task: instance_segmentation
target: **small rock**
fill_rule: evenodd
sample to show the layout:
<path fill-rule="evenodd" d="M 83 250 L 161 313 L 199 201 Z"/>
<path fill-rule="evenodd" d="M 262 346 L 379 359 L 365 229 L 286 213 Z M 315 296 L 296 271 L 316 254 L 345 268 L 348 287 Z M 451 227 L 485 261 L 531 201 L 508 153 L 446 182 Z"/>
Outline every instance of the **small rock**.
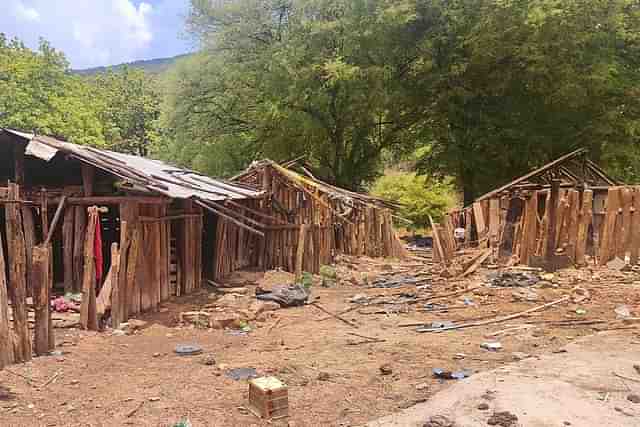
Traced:
<path fill-rule="evenodd" d="M 368 301 L 369 297 L 365 294 L 356 294 L 348 300 L 348 302 L 353 303 L 362 303 Z"/>
<path fill-rule="evenodd" d="M 539 295 L 534 291 L 526 288 L 511 292 L 514 301 L 518 302 L 522 301 L 529 302 L 535 302 L 539 301 Z"/>
<path fill-rule="evenodd" d="M 125 330 L 120 329 L 116 329 L 112 331 L 111 335 L 114 336 L 124 336 L 128 334 L 124 331 Z"/>
<path fill-rule="evenodd" d="M 157 358 L 161 356 L 161 354 L 162 353 L 156 352 L 151 355 L 155 358 Z"/>
<path fill-rule="evenodd" d="M 208 355 L 204 358 L 203 363 L 204 365 L 209 366 L 213 366 L 217 363 L 216 362 L 215 358 L 211 355 Z"/>
<path fill-rule="evenodd" d="M 515 361 L 519 361 L 527 358 L 531 356 L 530 355 L 526 353 L 520 352 L 514 352 L 512 353 L 511 353 Z"/>
<path fill-rule="evenodd" d="M 516 427 L 518 419 L 517 416 L 507 411 L 503 411 L 499 412 L 496 412 L 488 419 L 487 424 L 489 425 L 503 427 Z"/>
<path fill-rule="evenodd" d="M 456 353 L 453 357 L 454 360 L 461 360 L 465 359 L 466 355 L 467 354 L 461 353 Z"/>
<path fill-rule="evenodd" d="M 456 427 L 456 423 L 445 416 L 438 415 L 429 418 L 423 425 L 422 427 Z"/>
<path fill-rule="evenodd" d="M 481 344 L 481 348 L 485 349 L 489 351 L 498 351 L 502 349 L 502 346 L 500 342 L 485 342 Z"/>
<path fill-rule="evenodd" d="M 393 373 L 393 372 L 392 368 L 390 364 L 384 364 L 379 367 L 380 373 L 383 375 L 389 375 Z"/>
<path fill-rule="evenodd" d="M 79 384 L 79 381 L 74 379 L 75 380 L 71 380 L 70 383 L 71 385 L 75 385 Z"/>
<path fill-rule="evenodd" d="M 489 405 L 488 404 L 483 402 L 484 403 L 479 404 L 477 407 L 478 410 L 484 411 L 489 409 Z"/>
<path fill-rule="evenodd" d="M 634 364 L 633 367 L 638 374 L 640 374 L 640 365 L 638 364 Z"/>
<path fill-rule="evenodd" d="M 137 319 L 129 319 L 127 323 L 128 323 L 130 329 L 133 331 L 142 329 L 146 327 L 148 323 L 145 321 Z"/>
<path fill-rule="evenodd" d="M 571 424 L 572 423 L 568 421 L 565 421 L 562 423 L 566 426 L 570 426 Z"/>
<path fill-rule="evenodd" d="M 640 403 L 640 396 L 636 394 L 631 394 L 627 396 L 627 400 L 635 404 L 636 404 Z"/>
<path fill-rule="evenodd" d="M 217 290 L 216 291 L 223 294 L 234 294 L 245 295 L 248 293 L 248 289 L 245 287 L 241 287 L 227 288 L 219 287 L 215 289 Z"/>
<path fill-rule="evenodd" d="M 160 400 L 160 397 L 150 397 L 148 400 L 151 402 L 156 402 Z"/>
<path fill-rule="evenodd" d="M 320 372 L 318 375 L 317 379 L 320 381 L 328 381 L 330 378 L 330 374 L 326 372 Z"/>
<path fill-rule="evenodd" d="M 416 390 L 421 391 L 423 391 L 428 390 L 429 386 L 427 383 L 422 383 L 415 386 Z"/>

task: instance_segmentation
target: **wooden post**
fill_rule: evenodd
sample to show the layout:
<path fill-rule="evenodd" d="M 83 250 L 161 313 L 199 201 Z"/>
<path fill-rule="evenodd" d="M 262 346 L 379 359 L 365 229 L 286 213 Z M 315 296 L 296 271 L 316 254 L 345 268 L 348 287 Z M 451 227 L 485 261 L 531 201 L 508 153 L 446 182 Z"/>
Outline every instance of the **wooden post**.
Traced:
<path fill-rule="evenodd" d="M 499 247 L 500 220 L 500 199 L 496 198 L 492 198 L 489 202 L 490 203 L 489 212 L 489 226 L 490 246 L 493 250 L 492 251 L 493 264 L 497 261 L 496 257 L 497 258 L 499 250 L 498 245 Z"/>
<path fill-rule="evenodd" d="M 73 273 L 74 277 L 73 282 L 73 292 L 80 292 L 82 288 L 84 258 L 84 244 L 87 220 L 85 208 L 79 206 L 74 208 L 74 236 L 73 259 Z"/>
<path fill-rule="evenodd" d="M 486 231 L 486 227 L 485 223 L 483 210 L 482 206 L 478 201 L 473 204 L 473 210 L 478 240 L 480 242 L 485 237 Z"/>
<path fill-rule="evenodd" d="M 126 269 L 126 304 L 127 308 L 122 315 L 128 317 L 139 312 L 140 308 L 140 293 L 136 283 L 138 268 L 138 254 L 141 242 L 141 231 L 139 226 L 133 228 L 131 232 L 130 246 L 127 254 Z"/>
<path fill-rule="evenodd" d="M 581 266 L 585 265 L 585 256 L 588 237 L 588 230 L 592 222 L 593 212 L 593 191 L 589 190 L 585 190 L 583 193 L 583 200 L 578 222 L 579 222 L 576 242 L 575 255 L 575 262 L 577 266 Z"/>
<path fill-rule="evenodd" d="M 74 280 L 73 263 L 74 211 L 73 207 L 65 210 L 62 230 L 63 238 L 63 261 L 64 287 L 65 293 L 73 292 L 73 284 Z"/>
<path fill-rule="evenodd" d="M 88 218 L 87 229 L 84 248 L 83 289 L 80 318 L 81 328 L 89 330 L 98 330 L 95 283 L 96 285 L 94 243 L 96 228 L 98 217 L 97 207 L 90 207 L 88 210 Z"/>
<path fill-rule="evenodd" d="M 35 296 L 32 274 L 33 249 L 36 244 L 36 238 L 34 218 L 32 208 L 28 206 L 23 205 L 21 209 L 25 244 L 26 276 L 27 296 Z"/>
<path fill-rule="evenodd" d="M 7 282 L 5 273 L 6 269 L 5 261 L 4 257 L 2 233 L 0 233 L 0 343 L 4 343 L 0 347 L 0 371 L 5 366 L 13 363 L 14 359 L 12 337 L 10 330 L 9 303 L 7 289 Z"/>
<path fill-rule="evenodd" d="M 13 144 L 14 162 L 14 180 L 16 184 L 20 186 L 24 185 L 25 181 L 25 168 L 24 164 L 25 160 L 25 153 L 26 145 L 20 144 Z"/>
<path fill-rule="evenodd" d="M 45 189 L 43 188 L 40 195 L 41 203 L 40 208 L 41 224 L 43 236 L 47 236 L 49 232 L 48 208 L 48 199 L 47 194 Z"/>
<path fill-rule="evenodd" d="M 130 238 L 127 221 L 120 219 L 120 249 L 112 245 L 111 282 L 112 289 L 111 294 L 111 311 L 112 327 L 115 329 L 119 327 L 120 323 L 126 322 L 127 318 L 126 280 L 126 257 L 130 242 Z M 122 219 L 122 212 L 123 206 L 121 206 L 121 217 Z M 117 256 L 117 264 L 114 257 Z"/>
<path fill-rule="evenodd" d="M 545 256 L 546 254 L 546 271 L 553 272 L 556 270 L 555 256 L 556 244 L 556 231 L 558 218 L 557 213 L 559 201 L 560 184 L 560 180 L 552 180 L 550 203 L 547 207 L 548 213 L 548 237 L 546 251 Z"/>
<path fill-rule="evenodd" d="M 15 362 L 25 362 L 32 359 L 32 349 L 28 323 L 26 299 L 26 259 L 25 240 L 22 223 L 22 217 L 19 203 L 8 203 L 6 207 L 6 224 L 10 283 L 9 290 L 13 304 L 14 332 L 16 336 L 16 345 Z M 15 184 L 8 184 L 8 200 L 20 200 L 20 194 L 19 187 Z"/>
<path fill-rule="evenodd" d="M 48 354 L 50 350 L 50 339 L 49 335 L 54 331 L 49 329 L 50 307 L 50 290 L 53 284 L 50 274 L 51 248 L 49 244 L 44 244 L 33 247 L 33 273 L 35 316 L 35 353 L 40 356 Z"/>
<path fill-rule="evenodd" d="M 118 301 L 119 295 L 117 295 L 119 283 L 118 285 L 120 262 L 120 251 L 116 242 L 113 242 L 111 246 L 111 266 L 101 289 L 96 299 L 96 310 L 98 318 L 101 319 L 109 308 L 111 308 L 112 325 L 114 329 L 118 328 L 120 324 L 120 314 L 118 311 L 121 305 Z"/>
<path fill-rule="evenodd" d="M 297 251 L 296 256 L 295 274 L 297 280 L 301 280 L 303 271 L 303 265 L 305 248 L 305 244 L 307 229 L 307 224 L 301 224 L 299 230 Z"/>
<path fill-rule="evenodd" d="M 624 260 L 627 254 L 630 250 L 631 238 L 631 233 L 632 197 L 631 189 L 627 187 L 622 187 L 620 195 L 620 207 L 622 210 L 622 215 L 618 217 L 619 228 L 617 225 L 616 229 L 619 229 L 619 234 L 616 234 L 616 255 L 620 258 Z"/>
<path fill-rule="evenodd" d="M 535 250 L 537 239 L 537 221 L 538 199 L 538 195 L 537 191 L 532 191 L 529 198 L 525 201 L 523 212 L 522 226 L 520 231 L 521 235 L 519 242 L 519 254 L 520 264 L 528 265 Z"/>
<path fill-rule="evenodd" d="M 579 192 L 575 190 L 569 190 L 568 195 L 569 205 L 567 234 L 568 238 L 565 244 L 565 249 L 568 256 L 575 262 L 579 223 L 579 216 L 581 209 L 579 202 Z"/>

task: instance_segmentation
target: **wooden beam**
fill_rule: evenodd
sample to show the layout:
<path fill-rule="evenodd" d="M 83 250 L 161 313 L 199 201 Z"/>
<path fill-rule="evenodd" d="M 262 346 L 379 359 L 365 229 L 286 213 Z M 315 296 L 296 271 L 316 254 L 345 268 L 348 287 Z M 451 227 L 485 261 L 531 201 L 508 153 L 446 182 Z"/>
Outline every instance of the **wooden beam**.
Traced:
<path fill-rule="evenodd" d="M 51 247 L 47 243 L 33 248 L 33 264 L 32 262 L 33 273 L 35 313 L 35 334 L 34 344 L 36 354 L 42 356 L 48 354 L 50 350 L 50 335 L 54 331 L 49 329 L 50 317 L 50 290 L 54 284 L 50 273 L 51 255 Z"/>
<path fill-rule="evenodd" d="M 553 272 L 556 270 L 555 256 L 556 244 L 557 240 L 555 239 L 558 218 L 557 214 L 559 202 L 560 190 L 560 180 L 552 180 L 551 195 L 547 209 L 549 215 L 548 218 L 548 235 L 546 251 L 546 258 L 545 262 L 546 266 L 546 271 Z"/>
<path fill-rule="evenodd" d="M 95 291 L 96 278 L 94 244 L 98 216 L 97 207 L 92 207 L 87 211 L 89 212 L 87 226 L 84 249 L 83 290 L 80 317 L 80 323 L 82 328 L 88 330 L 98 330 L 98 326 L 96 304 L 96 289 Z"/>
<path fill-rule="evenodd" d="M 196 204 L 212 212 L 217 215 L 226 219 L 230 221 L 239 227 L 244 228 L 244 229 L 260 236 L 264 238 L 264 233 L 249 226 L 239 221 L 232 217 L 221 212 L 213 207 L 198 200 L 194 200 Z"/>
<path fill-rule="evenodd" d="M 298 281 L 302 278 L 304 257 L 307 230 L 308 224 L 302 224 L 299 231 L 298 238 L 298 244 L 297 248 L 296 257 L 295 274 Z"/>
<path fill-rule="evenodd" d="M 69 197 L 66 202 L 70 205 L 86 206 L 101 205 L 118 205 L 129 202 L 136 202 L 142 204 L 171 204 L 172 199 L 162 197 L 144 196 L 96 196 L 92 197 Z M 54 201 L 59 203 L 59 200 Z"/>
<path fill-rule="evenodd" d="M 6 222 L 10 286 L 9 290 L 12 302 L 14 325 L 14 332 L 16 336 L 15 361 L 20 362 L 26 362 L 32 359 L 32 351 L 30 333 L 28 327 L 28 323 L 26 299 L 26 256 L 25 243 L 19 204 L 8 204 L 6 208 Z M 20 200 L 19 186 L 15 184 L 9 184 L 9 199 Z"/>
<path fill-rule="evenodd" d="M 0 346 L 0 370 L 14 362 L 12 337 L 10 325 L 8 292 L 7 287 L 6 268 L 4 255 L 2 233 L 0 233 L 0 342 L 4 344 Z"/>
<path fill-rule="evenodd" d="M 65 204 L 67 197 L 63 196 L 60 201 L 57 208 L 44 243 L 47 246 L 52 240 L 55 229 L 61 217 L 63 212 L 64 212 Z"/>

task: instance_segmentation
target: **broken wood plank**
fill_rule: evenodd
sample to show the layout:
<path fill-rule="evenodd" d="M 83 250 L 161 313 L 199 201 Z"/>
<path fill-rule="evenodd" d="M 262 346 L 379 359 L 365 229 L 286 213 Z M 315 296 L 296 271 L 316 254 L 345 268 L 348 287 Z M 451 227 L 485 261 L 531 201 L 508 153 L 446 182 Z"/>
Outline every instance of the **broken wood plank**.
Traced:
<path fill-rule="evenodd" d="M 329 311 L 315 302 L 311 302 L 313 303 L 308 304 L 320 310 L 334 318 L 339 320 L 348 325 L 354 328 L 360 327 L 356 324 L 336 314 Z"/>
<path fill-rule="evenodd" d="M 473 205 L 473 212 L 476 226 L 476 230 L 478 235 L 478 241 L 481 241 L 485 236 L 486 232 L 486 228 L 483 210 L 480 202 L 474 202 Z"/>
<path fill-rule="evenodd" d="M 483 251 L 475 258 L 473 262 L 459 277 L 463 278 L 475 272 L 481 265 L 484 262 L 490 257 L 493 251 L 491 248 Z"/>
<path fill-rule="evenodd" d="M 118 286 L 120 259 L 120 251 L 117 243 L 113 242 L 111 246 L 111 266 L 96 300 L 96 310 L 98 318 L 101 319 L 107 311 L 107 310 L 112 309 L 112 325 L 115 330 L 120 324 L 115 320 L 120 318 L 114 312 L 115 305 L 118 305 L 115 298 L 117 296 L 115 291 Z"/>

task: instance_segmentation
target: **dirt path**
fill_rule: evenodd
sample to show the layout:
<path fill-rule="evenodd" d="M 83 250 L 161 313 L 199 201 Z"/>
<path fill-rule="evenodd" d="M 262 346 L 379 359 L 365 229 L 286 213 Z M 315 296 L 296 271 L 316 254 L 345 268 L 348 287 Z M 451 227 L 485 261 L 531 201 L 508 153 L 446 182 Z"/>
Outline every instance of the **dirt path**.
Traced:
<path fill-rule="evenodd" d="M 566 353 L 554 354 L 528 359 L 477 375 L 457 383 L 432 397 L 429 401 L 394 415 L 369 423 L 368 427 L 401 427 L 421 426 L 432 417 L 445 415 L 458 426 L 471 427 L 486 427 L 488 419 L 496 412 L 507 411 L 517 416 L 519 426 L 534 427 L 571 426 L 634 427 L 640 425 L 640 404 L 630 402 L 627 398 L 631 393 L 640 394 L 640 383 L 615 377 L 614 372 L 640 381 L 640 377 L 633 367 L 640 359 L 640 345 L 630 333 L 612 332 L 589 337 L 566 347 Z M 477 409 L 484 404 L 488 408 L 483 410 Z"/>

